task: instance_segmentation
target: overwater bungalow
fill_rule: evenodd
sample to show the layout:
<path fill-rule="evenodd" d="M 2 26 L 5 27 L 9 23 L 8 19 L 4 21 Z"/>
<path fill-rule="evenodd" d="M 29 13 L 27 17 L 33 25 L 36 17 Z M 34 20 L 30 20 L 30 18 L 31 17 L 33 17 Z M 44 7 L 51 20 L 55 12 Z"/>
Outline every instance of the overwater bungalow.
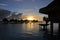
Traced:
<path fill-rule="evenodd" d="M 53 24 L 54 23 L 58 23 L 59 25 L 58 29 L 59 27 L 58 32 L 60 35 L 60 0 L 53 0 L 52 2 L 45 7 L 40 9 L 39 12 L 44 14 L 48 14 L 48 18 L 51 23 L 50 26 L 51 24 L 50 28 L 50 32 L 53 33 L 53 27 L 54 29 Z"/>

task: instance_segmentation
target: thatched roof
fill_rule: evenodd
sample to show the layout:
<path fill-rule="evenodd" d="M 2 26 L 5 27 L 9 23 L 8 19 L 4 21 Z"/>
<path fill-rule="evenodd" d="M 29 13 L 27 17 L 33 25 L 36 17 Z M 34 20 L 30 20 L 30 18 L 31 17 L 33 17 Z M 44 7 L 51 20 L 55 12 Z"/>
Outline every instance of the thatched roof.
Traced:
<path fill-rule="evenodd" d="M 50 19 L 56 22 L 60 21 L 60 0 L 54 0 L 54 1 L 49 4 L 49 5 L 45 7 L 40 9 L 39 12 L 44 14 L 48 14 L 49 18 Z"/>
<path fill-rule="evenodd" d="M 56 12 L 60 13 L 60 0 L 54 0 L 54 1 L 50 3 L 47 7 L 42 8 L 38 11 L 41 13 L 46 13 L 44 14 L 48 13 L 52 13 L 50 12 L 54 13 L 58 13 Z"/>

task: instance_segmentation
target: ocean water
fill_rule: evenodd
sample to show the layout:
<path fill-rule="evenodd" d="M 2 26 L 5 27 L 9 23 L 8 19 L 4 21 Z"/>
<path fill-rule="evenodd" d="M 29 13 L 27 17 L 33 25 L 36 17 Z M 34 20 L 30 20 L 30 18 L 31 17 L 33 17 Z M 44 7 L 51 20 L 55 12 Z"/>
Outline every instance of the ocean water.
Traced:
<path fill-rule="evenodd" d="M 46 31 L 43 31 L 41 26 L 38 25 L 38 23 L 26 23 L 28 24 L 22 23 L 24 24 L 0 24 L 0 39 L 3 40 L 47 40 L 47 38 L 45 32 Z M 47 29 L 48 27 L 48 31 L 50 29 L 48 25 Z"/>

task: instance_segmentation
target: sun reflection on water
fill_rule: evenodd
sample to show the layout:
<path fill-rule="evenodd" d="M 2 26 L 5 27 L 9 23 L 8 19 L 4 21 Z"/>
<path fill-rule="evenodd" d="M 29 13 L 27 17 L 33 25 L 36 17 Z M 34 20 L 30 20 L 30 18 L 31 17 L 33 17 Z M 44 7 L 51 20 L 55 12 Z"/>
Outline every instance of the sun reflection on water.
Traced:
<path fill-rule="evenodd" d="M 34 29 L 34 24 L 32 23 L 28 23 L 27 26 L 27 30 L 29 31 L 33 31 Z"/>
<path fill-rule="evenodd" d="M 22 27 L 23 31 L 21 32 L 28 34 L 38 34 L 39 32 L 39 26 L 35 23 L 29 22 L 31 23 L 23 24 L 23 29 Z"/>

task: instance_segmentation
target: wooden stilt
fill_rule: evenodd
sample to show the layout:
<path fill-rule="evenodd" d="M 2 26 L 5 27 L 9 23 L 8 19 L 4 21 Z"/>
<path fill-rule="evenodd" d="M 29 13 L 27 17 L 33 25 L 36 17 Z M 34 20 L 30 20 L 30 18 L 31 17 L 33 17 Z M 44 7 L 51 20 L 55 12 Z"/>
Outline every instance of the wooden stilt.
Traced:
<path fill-rule="evenodd" d="M 50 32 L 52 35 L 53 33 L 53 22 L 51 21 Z"/>
<path fill-rule="evenodd" d="M 60 23 L 59 21 L 59 27 L 58 32 L 60 35 Z"/>

